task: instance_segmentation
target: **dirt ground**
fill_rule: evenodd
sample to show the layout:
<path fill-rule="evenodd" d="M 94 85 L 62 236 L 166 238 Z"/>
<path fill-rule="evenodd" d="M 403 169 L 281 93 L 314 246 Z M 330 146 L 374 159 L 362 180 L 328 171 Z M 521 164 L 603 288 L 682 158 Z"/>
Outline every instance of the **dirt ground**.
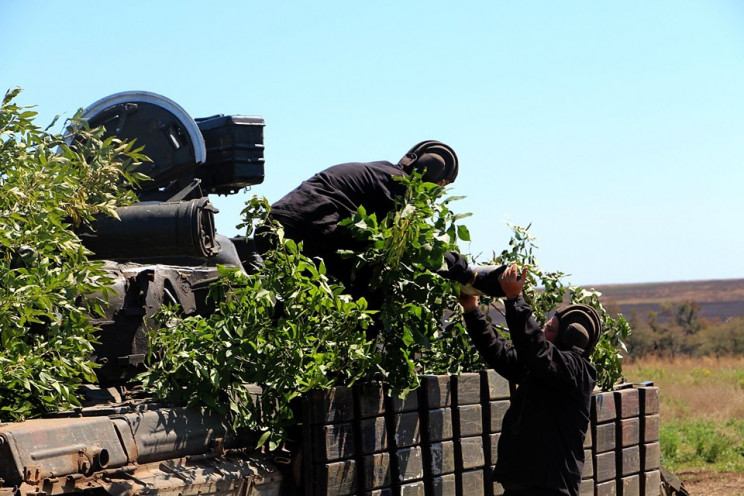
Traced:
<path fill-rule="evenodd" d="M 740 496 L 744 495 L 744 473 L 732 472 L 724 473 L 702 470 L 676 472 L 678 473 L 674 474 L 683 481 L 685 487 L 691 496 Z"/>

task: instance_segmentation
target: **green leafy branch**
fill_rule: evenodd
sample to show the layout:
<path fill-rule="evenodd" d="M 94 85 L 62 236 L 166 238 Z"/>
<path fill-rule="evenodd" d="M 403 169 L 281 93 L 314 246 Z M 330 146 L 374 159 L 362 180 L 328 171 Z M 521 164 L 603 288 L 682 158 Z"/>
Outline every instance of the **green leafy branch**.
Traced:
<path fill-rule="evenodd" d="M 34 124 L 36 113 L 31 107 L 17 105 L 14 101 L 21 89 L 12 89 L 5 94 L 0 111 L 0 374 L 0 420 L 17 420 L 79 405 L 76 391 L 81 382 L 95 382 L 94 365 L 89 361 L 96 332 L 88 316 L 100 309 L 101 301 L 94 299 L 82 299 L 81 296 L 104 291 L 109 282 L 101 263 L 88 261 L 86 251 L 73 229 L 100 214 L 112 214 L 117 206 L 131 203 L 135 198 L 127 186 L 139 178 L 130 171 L 143 156 L 132 145 L 102 136 L 102 130 L 89 130 L 78 119 L 73 122 L 80 140 L 73 145 L 67 144 L 67 137 L 43 130 Z"/>
<path fill-rule="evenodd" d="M 221 277 L 210 289 L 210 298 L 216 307 L 209 317 L 197 316 L 181 318 L 176 308 L 160 311 L 160 320 L 166 328 L 150 332 L 149 370 L 143 375 L 144 386 L 159 397 L 184 402 L 191 406 L 204 405 L 229 416 L 236 428 L 245 427 L 262 433 L 259 444 L 267 442 L 273 450 L 295 423 L 292 407 L 299 396 L 312 389 L 352 384 L 364 376 L 373 358 L 364 333 L 370 320 L 364 300 L 355 301 L 343 293 L 343 287 L 327 279 L 324 265 L 318 266 L 301 252 L 301 245 L 284 238 L 280 226 L 274 225 L 271 230 L 280 242 L 266 257 L 262 269 L 256 274 L 248 275 L 236 269 L 220 269 Z M 265 199 L 254 197 L 243 213 L 248 224 L 253 217 L 265 218 L 269 207 Z M 257 398 L 250 394 L 252 384 L 260 386 L 264 392 Z"/>
<path fill-rule="evenodd" d="M 552 310 L 562 303 L 581 303 L 589 305 L 597 310 L 601 319 L 603 332 L 591 358 L 598 372 L 597 385 L 604 390 L 610 390 L 622 376 L 622 352 L 627 352 L 623 340 L 630 335 L 631 329 L 626 319 L 620 314 L 613 318 L 609 314 L 600 301 L 601 293 L 576 286 L 567 286 L 561 281 L 567 275 L 561 271 L 550 272 L 542 270 L 535 255 L 537 247 L 536 240 L 529 232 L 530 226 L 522 227 L 510 224 L 513 234 L 507 249 L 503 250 L 491 263 L 501 265 L 515 263 L 529 268 L 523 294 L 525 299 L 534 309 L 534 316 L 541 325 L 545 324 L 547 317 Z"/>
<path fill-rule="evenodd" d="M 469 366 L 477 354 L 472 352 L 459 314 L 452 310 L 457 308 L 455 285 L 436 273 L 445 266 L 444 256 L 449 250 L 457 250 L 457 240 L 469 241 L 470 236 L 466 226 L 456 223 L 470 214 L 456 215 L 450 208 L 450 203 L 460 198 L 455 197 L 444 198 L 445 188 L 422 180 L 420 175 L 415 174 L 398 179 L 406 184 L 406 194 L 399 198 L 395 209 L 380 221 L 361 207 L 353 218 L 340 222 L 340 228 L 348 229 L 356 238 L 368 241 L 367 249 L 358 253 L 346 253 L 356 261 L 356 270 L 373 270 L 369 287 L 383 299 L 376 320 L 375 346 L 379 362 L 374 378 L 389 383 L 394 393 L 401 394 L 418 386 L 418 375 L 424 373 L 456 373 Z"/>

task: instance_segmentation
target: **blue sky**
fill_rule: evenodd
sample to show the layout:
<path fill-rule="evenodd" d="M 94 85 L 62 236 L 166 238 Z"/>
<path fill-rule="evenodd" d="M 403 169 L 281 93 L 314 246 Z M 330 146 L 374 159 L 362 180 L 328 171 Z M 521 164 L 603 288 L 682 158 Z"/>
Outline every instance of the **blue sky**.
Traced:
<path fill-rule="evenodd" d="M 421 1 L 297 1 L 147 2 L 0 0 L 0 89 L 22 86 L 21 103 L 38 105 L 39 123 L 45 125 L 57 114 L 67 116 L 106 95 L 125 90 L 150 90 L 176 101 L 193 117 L 223 114 L 261 115 L 266 121 L 266 181 L 248 193 L 211 199 L 219 207 L 218 230 L 231 236 L 247 194 L 262 194 L 273 202 L 318 170 L 346 161 L 398 160 L 413 143 L 436 138 L 453 146 L 461 160 L 460 175 L 450 193 L 467 196 L 454 209 L 474 215 L 465 220 L 474 240 L 462 249 L 485 260 L 505 247 L 511 234 L 507 222 L 527 226 L 538 241 L 541 267 L 571 274 L 565 281 L 579 285 L 733 278 L 744 278 L 744 166 L 744 3 L 737 0 L 669 1 Z"/>

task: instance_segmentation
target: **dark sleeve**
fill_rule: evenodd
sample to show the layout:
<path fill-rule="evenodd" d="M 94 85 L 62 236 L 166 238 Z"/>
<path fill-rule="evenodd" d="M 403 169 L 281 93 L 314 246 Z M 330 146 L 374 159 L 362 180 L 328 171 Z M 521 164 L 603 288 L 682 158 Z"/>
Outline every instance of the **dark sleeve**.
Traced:
<path fill-rule="evenodd" d="M 547 382 L 558 385 L 575 385 L 577 376 L 583 368 L 582 358 L 574 352 L 561 351 L 546 339 L 543 331 L 533 317 L 533 311 L 520 294 L 517 298 L 505 300 L 506 320 L 519 361 L 531 373 Z"/>
<path fill-rule="evenodd" d="M 307 237 L 316 238 L 334 232 L 339 222 L 355 214 L 360 205 L 364 205 L 368 214 L 375 213 L 379 220 L 394 208 L 396 197 L 405 192 L 405 185 L 393 178 L 406 174 L 388 162 L 372 162 L 370 163 L 349 163 L 336 165 L 318 173 L 303 182 L 296 188 L 271 206 L 271 217 L 286 226 L 291 226 L 293 232 L 303 232 Z"/>
<path fill-rule="evenodd" d="M 405 195 L 407 188 L 405 183 L 396 179 L 405 175 L 403 171 L 385 162 L 371 162 L 360 164 L 346 164 L 333 168 L 333 173 L 325 176 L 323 189 L 334 205 L 333 224 L 325 229 L 329 232 L 335 232 L 339 222 L 354 216 L 359 208 L 363 206 L 367 215 L 374 215 L 378 222 L 382 222 L 385 217 L 396 210 L 396 203 Z M 342 239 L 346 240 L 350 234 L 343 229 L 338 234 Z M 347 241 L 338 241 L 344 243 Z"/>
<path fill-rule="evenodd" d="M 354 214 L 360 205 L 364 206 L 368 214 L 375 213 L 379 221 L 393 210 L 397 198 L 405 193 L 407 186 L 402 182 L 398 181 L 394 178 L 405 176 L 403 171 L 387 162 L 362 163 L 342 164 L 329 169 L 323 173 L 322 181 L 326 193 L 334 200 L 342 213 L 338 221 Z"/>
<path fill-rule="evenodd" d="M 473 282 L 475 274 L 472 269 L 468 266 L 467 260 L 458 253 L 453 251 L 447 251 L 445 254 L 446 269 L 440 269 L 437 273 L 443 277 L 460 283 L 466 285 Z"/>
<path fill-rule="evenodd" d="M 516 351 L 506 340 L 500 336 L 487 321 L 482 311 L 477 308 L 471 312 L 464 314 L 466 329 L 472 340 L 475 347 L 488 366 L 510 381 L 518 382 L 524 377 L 524 367 L 518 362 Z"/>

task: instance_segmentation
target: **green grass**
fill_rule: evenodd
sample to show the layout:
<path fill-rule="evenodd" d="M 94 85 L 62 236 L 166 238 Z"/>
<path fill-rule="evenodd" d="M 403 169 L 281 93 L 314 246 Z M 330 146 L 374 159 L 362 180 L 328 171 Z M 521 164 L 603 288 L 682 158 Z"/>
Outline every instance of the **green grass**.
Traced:
<path fill-rule="evenodd" d="M 703 468 L 723 472 L 744 472 L 744 420 L 738 419 L 731 419 L 722 424 L 718 422 L 699 420 L 679 421 L 662 423 L 660 440 L 662 455 L 662 465 L 674 472 L 678 471 Z"/>
<path fill-rule="evenodd" d="M 744 356 L 721 358 L 679 359 L 672 361 L 650 358 L 638 359 L 625 365 L 624 372 L 627 379 L 632 382 L 651 380 L 659 387 L 661 428 L 660 439 L 663 466 L 674 472 L 700 469 L 724 472 L 744 472 Z"/>

